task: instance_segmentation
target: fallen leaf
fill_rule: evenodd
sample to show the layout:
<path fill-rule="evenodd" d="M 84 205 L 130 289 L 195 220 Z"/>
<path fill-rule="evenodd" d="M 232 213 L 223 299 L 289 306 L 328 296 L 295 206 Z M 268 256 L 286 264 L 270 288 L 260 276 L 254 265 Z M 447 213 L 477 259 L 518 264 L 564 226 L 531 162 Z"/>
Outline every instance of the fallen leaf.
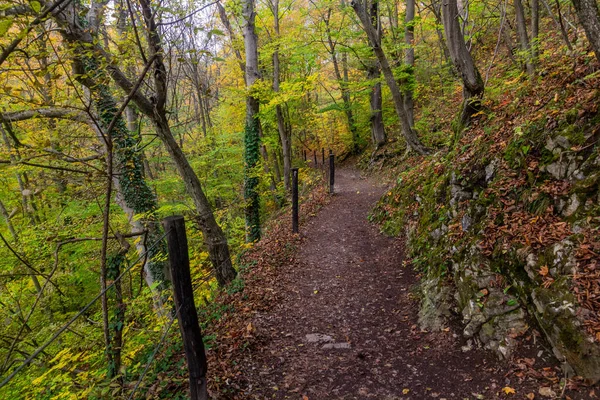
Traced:
<path fill-rule="evenodd" d="M 410 391 L 410 389 L 406 388 L 405 387 L 402 391 L 403 394 L 405 395 L 409 393 Z"/>
<path fill-rule="evenodd" d="M 502 389 L 502 390 L 504 393 L 508 395 L 509 394 L 516 394 L 515 389 L 514 389 L 510 387 L 507 386 Z"/>
<path fill-rule="evenodd" d="M 527 399 L 532 400 L 535 398 L 535 394 L 534 393 L 530 393 L 526 395 Z"/>
<path fill-rule="evenodd" d="M 556 397 L 556 393 L 549 387 L 541 387 L 539 390 L 539 394 L 545 397 L 553 398 Z"/>
<path fill-rule="evenodd" d="M 549 273 L 549 268 L 545 265 L 540 268 L 539 273 L 540 275 L 545 276 Z"/>

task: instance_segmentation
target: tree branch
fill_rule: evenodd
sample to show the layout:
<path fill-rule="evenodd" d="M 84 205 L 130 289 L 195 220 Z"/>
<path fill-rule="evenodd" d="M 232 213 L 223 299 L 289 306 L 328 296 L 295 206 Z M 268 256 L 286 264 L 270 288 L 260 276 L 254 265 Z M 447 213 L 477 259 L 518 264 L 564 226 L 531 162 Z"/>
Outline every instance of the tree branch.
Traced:
<path fill-rule="evenodd" d="M 66 119 L 88 124 L 92 123 L 88 115 L 78 110 L 63 108 L 53 108 L 43 108 L 10 112 L 0 113 L 0 121 L 16 122 L 41 117 L 47 118 Z"/>

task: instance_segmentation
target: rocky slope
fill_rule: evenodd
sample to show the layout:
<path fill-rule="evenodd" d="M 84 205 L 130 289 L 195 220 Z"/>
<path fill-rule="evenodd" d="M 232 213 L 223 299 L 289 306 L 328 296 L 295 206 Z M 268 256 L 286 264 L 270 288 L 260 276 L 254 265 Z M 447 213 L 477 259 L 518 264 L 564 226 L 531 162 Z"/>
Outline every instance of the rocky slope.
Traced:
<path fill-rule="evenodd" d="M 505 358 L 512 357 L 522 337 L 528 332 L 538 332 L 545 337 L 568 373 L 579 375 L 592 383 L 600 380 L 600 153 L 599 76 L 590 60 L 580 59 L 574 65 L 553 68 L 544 79 L 544 87 L 521 83 L 517 91 L 507 86 L 504 92 L 488 102 L 485 110 L 450 148 L 430 157 L 409 160 L 410 167 L 399 167 L 397 185 L 382 198 L 372 216 L 389 234 L 406 234 L 413 263 L 422 273 L 420 323 L 424 328 L 433 329 L 443 326 L 445 319 L 455 313 L 462 318 L 465 336 Z"/>

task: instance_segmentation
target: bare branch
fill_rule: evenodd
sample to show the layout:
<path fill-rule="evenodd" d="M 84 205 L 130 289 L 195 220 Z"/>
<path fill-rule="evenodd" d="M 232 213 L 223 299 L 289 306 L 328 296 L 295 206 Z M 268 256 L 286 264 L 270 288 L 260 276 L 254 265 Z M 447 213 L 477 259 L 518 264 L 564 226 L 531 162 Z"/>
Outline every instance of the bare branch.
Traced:
<path fill-rule="evenodd" d="M 47 118 L 66 119 L 88 124 L 92 123 L 88 115 L 78 110 L 63 108 L 53 108 L 43 108 L 19 111 L 0 113 L 0 121 L 16 122 L 41 117 Z"/>

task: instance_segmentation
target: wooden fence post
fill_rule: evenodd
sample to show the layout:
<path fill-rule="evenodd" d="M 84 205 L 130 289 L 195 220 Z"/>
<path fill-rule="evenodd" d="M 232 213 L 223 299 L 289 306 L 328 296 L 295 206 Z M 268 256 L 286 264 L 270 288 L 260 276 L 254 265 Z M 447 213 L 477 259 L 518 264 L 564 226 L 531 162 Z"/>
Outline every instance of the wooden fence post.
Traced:
<path fill-rule="evenodd" d="M 333 154 L 330 149 L 329 160 L 329 171 L 330 191 L 329 189 L 330 194 L 334 194 L 334 183 L 335 171 L 334 158 L 334 154 Z"/>
<path fill-rule="evenodd" d="M 299 231 L 298 223 L 299 217 L 298 194 L 298 168 L 293 168 L 292 171 L 292 233 L 298 233 Z"/>
<path fill-rule="evenodd" d="M 194 301 L 189 262 L 188 247 L 184 220 L 184 216 L 174 216 L 163 219 L 162 223 L 167 235 L 168 257 L 178 321 L 183 342 L 188 366 L 191 400 L 208 400 L 206 377 L 207 367 L 207 361 L 196 309 Z"/>

